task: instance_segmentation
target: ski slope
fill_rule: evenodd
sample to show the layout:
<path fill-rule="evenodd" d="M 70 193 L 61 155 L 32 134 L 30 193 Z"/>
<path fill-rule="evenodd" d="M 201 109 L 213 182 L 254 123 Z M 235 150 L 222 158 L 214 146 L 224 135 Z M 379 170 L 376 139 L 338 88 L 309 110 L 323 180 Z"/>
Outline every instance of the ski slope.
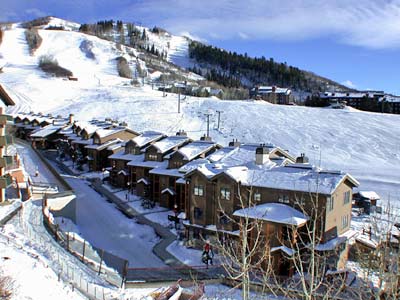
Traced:
<path fill-rule="evenodd" d="M 0 82 L 4 84 L 15 94 L 19 96 L 17 106 L 9 111 L 30 110 L 66 115 L 74 112 L 78 120 L 109 117 L 125 121 L 136 131 L 155 130 L 173 134 L 180 129 L 185 129 L 192 138 L 197 138 L 207 132 L 206 113 L 211 113 L 210 134 L 214 140 L 225 145 L 234 138 L 242 142 L 270 142 L 289 150 L 295 157 L 303 152 L 309 157 L 312 163 L 331 169 L 339 169 L 350 173 L 360 181 L 362 190 L 374 190 L 386 200 L 400 201 L 400 116 L 356 111 L 272 105 L 264 102 L 246 101 L 222 101 L 211 98 L 188 97 L 181 102 L 181 113 L 178 114 L 178 95 L 170 94 L 163 98 L 163 92 L 152 90 L 151 85 L 135 87 L 129 85 L 129 80 L 118 77 L 114 61 L 115 57 L 126 54 L 125 50 L 121 51 L 115 48 L 114 44 L 82 33 L 39 30 L 40 34 L 43 38 L 43 43 L 33 56 L 29 55 L 23 35 L 23 30 L 15 26 L 12 30 L 6 30 L 4 40 L 0 47 L 0 54 L 7 62 L 4 73 L 0 74 Z M 80 79 L 76 82 L 49 77 L 34 66 L 39 55 L 53 55 L 62 66 L 69 69 Z M 79 48 L 84 39 L 92 41 L 95 59 L 88 58 Z M 183 42 L 177 41 L 175 45 L 170 42 L 170 47 L 182 52 L 184 48 Z M 218 129 L 217 111 L 222 111 Z"/>

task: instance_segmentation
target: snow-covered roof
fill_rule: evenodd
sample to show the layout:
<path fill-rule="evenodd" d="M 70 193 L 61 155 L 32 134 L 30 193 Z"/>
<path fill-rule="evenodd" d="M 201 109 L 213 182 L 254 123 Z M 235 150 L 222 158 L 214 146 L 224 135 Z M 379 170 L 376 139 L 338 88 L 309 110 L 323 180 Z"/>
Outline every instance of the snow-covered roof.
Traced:
<path fill-rule="evenodd" d="M 262 86 L 258 87 L 258 94 L 266 94 L 270 93 L 283 94 L 289 95 L 291 92 L 292 91 L 288 88 L 282 88 L 274 86 Z"/>
<path fill-rule="evenodd" d="M 125 128 L 117 127 L 118 128 L 106 129 L 102 129 L 104 128 L 98 129 L 95 132 L 95 134 L 100 137 L 98 138 L 103 138 L 108 136 L 125 130 Z"/>
<path fill-rule="evenodd" d="M 137 180 L 137 183 L 142 183 L 146 185 L 149 185 L 151 183 L 145 178 L 139 178 L 141 179 Z"/>
<path fill-rule="evenodd" d="M 347 99 L 356 98 L 373 98 L 374 96 L 383 94 L 382 92 L 370 91 L 368 92 L 320 92 L 319 95 L 322 98 L 349 98 Z"/>
<path fill-rule="evenodd" d="M 205 152 L 211 149 L 216 145 L 214 142 L 204 141 L 195 141 L 193 142 L 188 144 L 180 148 L 177 152 L 183 155 L 184 159 L 189 161 L 200 155 Z"/>
<path fill-rule="evenodd" d="M 108 157 L 109 159 L 113 159 L 129 161 L 135 160 L 139 155 L 143 161 L 144 155 L 125 154 L 125 151 L 122 149 L 123 150 L 119 151 L 118 152 L 113 154 Z"/>
<path fill-rule="evenodd" d="M 151 169 L 153 170 L 149 171 L 150 174 L 154 174 L 168 176 L 178 177 L 182 177 L 183 175 L 184 174 L 180 173 L 178 169 L 168 169 L 168 161 L 163 161 L 162 163 L 157 166 L 157 168 Z"/>
<path fill-rule="evenodd" d="M 71 144 L 76 144 L 89 145 L 93 144 L 93 139 L 86 139 L 78 138 L 80 139 L 76 139 L 72 140 Z"/>
<path fill-rule="evenodd" d="M 346 179 L 348 179 L 356 186 L 358 186 L 358 182 L 348 174 L 339 172 L 327 172 L 314 167 L 311 168 L 307 167 L 303 168 L 288 166 L 272 167 L 268 169 L 263 168 L 257 169 L 250 169 L 237 167 L 228 169 L 225 173 L 237 181 L 240 181 L 243 185 L 268 188 L 274 189 L 289 190 L 305 192 L 309 192 L 330 195 L 338 186 L 342 182 Z"/>
<path fill-rule="evenodd" d="M 50 124 L 34 132 L 29 136 L 32 138 L 44 138 L 60 130 L 60 129 L 64 127 L 62 126 Z"/>
<path fill-rule="evenodd" d="M 360 196 L 364 198 L 366 198 L 372 200 L 379 200 L 380 198 L 380 197 L 376 192 L 372 191 L 359 191 Z"/>
<path fill-rule="evenodd" d="M 266 159 L 264 164 L 260 165 L 256 164 L 255 159 L 255 153 L 259 145 L 249 144 L 243 144 L 239 147 L 222 149 L 211 155 L 206 159 L 213 162 L 199 164 L 196 170 L 206 177 L 210 179 L 223 173 L 232 178 L 234 181 L 239 182 L 243 185 L 259 187 L 307 192 L 317 192 L 321 194 L 331 194 L 343 180 L 348 179 L 357 187 L 359 183 L 354 178 L 347 174 L 337 171 L 322 170 L 309 164 L 293 164 L 291 158 L 290 160 L 274 154 L 281 149 L 271 145 L 268 146 L 269 155 L 270 159 Z M 192 172 L 191 170 L 188 175 Z"/>
<path fill-rule="evenodd" d="M 161 193 L 161 194 L 168 193 L 173 196 L 176 195 L 175 191 L 174 191 L 170 188 L 166 188 L 162 190 Z"/>
<path fill-rule="evenodd" d="M 351 238 L 355 237 L 357 234 L 357 232 L 353 230 L 349 230 L 344 233 L 330 240 L 325 243 L 323 243 L 316 245 L 315 249 L 318 251 L 331 251 L 335 250 L 336 247 Z"/>
<path fill-rule="evenodd" d="M 164 136 L 163 134 L 155 131 L 145 131 L 140 135 L 132 139 L 136 144 L 138 147 L 142 147 L 147 145 L 152 142 L 161 138 Z"/>
<path fill-rule="evenodd" d="M 234 216 L 243 217 L 271 222 L 290 225 L 299 226 L 303 225 L 307 222 L 309 218 L 301 212 L 288 205 L 280 203 L 266 203 L 255 206 L 237 210 L 233 214 Z"/>
<path fill-rule="evenodd" d="M 189 141 L 189 138 L 185 136 L 169 136 L 171 137 L 167 137 L 157 142 L 152 145 L 153 146 L 156 148 L 158 153 L 164 153 L 170 150 L 183 144 L 188 141 Z"/>
<path fill-rule="evenodd" d="M 289 256 L 293 256 L 294 254 L 294 250 L 286 246 L 282 245 L 283 246 L 273 247 L 272 247 L 270 251 L 272 252 L 279 251 L 279 250 L 284 252 Z"/>
<path fill-rule="evenodd" d="M 91 144 L 87 146 L 84 147 L 88 149 L 93 149 L 99 151 L 100 151 L 114 144 L 121 142 L 121 140 L 119 139 L 113 139 L 111 140 L 106 142 L 102 144 Z"/>

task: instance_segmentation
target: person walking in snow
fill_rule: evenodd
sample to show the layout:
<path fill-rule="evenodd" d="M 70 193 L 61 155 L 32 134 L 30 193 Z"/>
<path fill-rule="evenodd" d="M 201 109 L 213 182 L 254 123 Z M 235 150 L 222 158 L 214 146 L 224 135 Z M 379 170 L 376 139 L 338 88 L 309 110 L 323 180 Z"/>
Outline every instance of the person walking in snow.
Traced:
<path fill-rule="evenodd" d="M 207 240 L 204 246 L 203 250 L 202 259 L 203 263 L 205 263 L 208 269 L 208 267 L 209 262 L 212 266 L 213 262 L 213 258 L 214 254 L 211 246 L 209 240 Z"/>

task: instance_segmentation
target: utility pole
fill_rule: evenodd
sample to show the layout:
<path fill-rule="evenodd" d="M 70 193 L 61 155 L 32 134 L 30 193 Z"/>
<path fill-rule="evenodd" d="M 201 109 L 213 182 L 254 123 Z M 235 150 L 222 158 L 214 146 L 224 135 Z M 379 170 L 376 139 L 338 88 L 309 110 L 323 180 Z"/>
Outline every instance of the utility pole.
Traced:
<path fill-rule="evenodd" d="M 178 115 L 180 112 L 180 99 L 181 101 L 180 97 L 181 93 L 179 88 L 178 95 Z"/>
<path fill-rule="evenodd" d="M 219 131 L 220 127 L 220 116 L 222 112 L 223 114 L 223 111 L 216 110 L 218 111 L 216 111 L 218 114 L 217 128 Z"/>
<path fill-rule="evenodd" d="M 209 130 L 210 116 L 212 114 L 208 113 L 204 115 L 207 117 L 207 137 L 209 137 Z"/>

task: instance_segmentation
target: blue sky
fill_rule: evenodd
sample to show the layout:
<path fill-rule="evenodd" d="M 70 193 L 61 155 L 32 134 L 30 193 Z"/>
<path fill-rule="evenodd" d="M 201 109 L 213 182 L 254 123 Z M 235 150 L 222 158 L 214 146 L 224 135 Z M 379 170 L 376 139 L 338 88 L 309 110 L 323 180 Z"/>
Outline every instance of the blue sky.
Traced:
<path fill-rule="evenodd" d="M 0 0 L 0 21 L 13 21 L 26 20 L 45 15 L 51 15 L 79 22 L 92 22 L 102 19 L 118 19 L 134 22 L 151 27 L 155 25 L 160 26 L 176 34 L 185 34 L 232 51 L 247 53 L 251 56 L 264 56 L 299 67 L 359 89 L 378 89 L 393 93 L 400 94 L 400 0 L 259 0 L 236 1 L 230 0 L 204 0 L 200 1 L 180 0 L 53 0 Z"/>

